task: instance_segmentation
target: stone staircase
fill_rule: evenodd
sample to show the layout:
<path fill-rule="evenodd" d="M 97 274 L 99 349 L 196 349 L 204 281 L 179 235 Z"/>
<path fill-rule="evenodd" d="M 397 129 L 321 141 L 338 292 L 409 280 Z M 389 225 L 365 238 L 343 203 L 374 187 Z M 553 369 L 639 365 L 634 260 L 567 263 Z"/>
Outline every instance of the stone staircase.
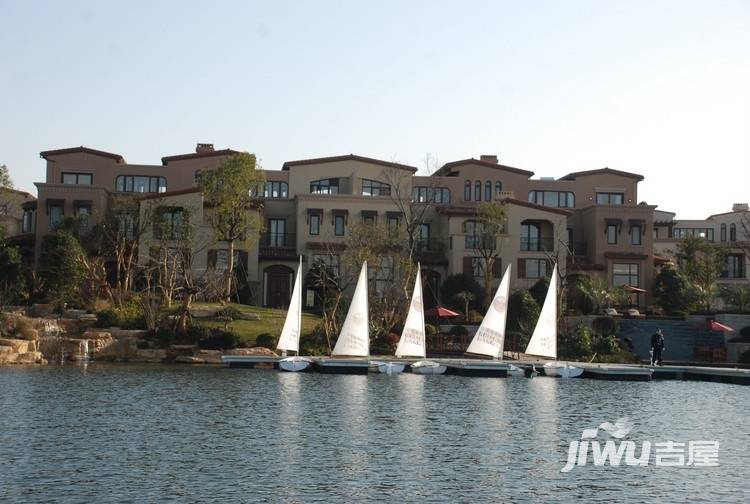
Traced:
<path fill-rule="evenodd" d="M 723 349 L 725 345 L 723 333 L 706 329 L 705 323 L 692 321 L 674 320 L 636 320 L 626 319 L 620 321 L 620 340 L 629 339 L 632 343 L 636 354 L 643 360 L 648 360 L 652 333 L 656 332 L 657 328 L 661 328 L 665 338 L 666 347 L 663 354 L 664 361 L 672 361 L 687 362 L 701 360 L 706 360 L 696 356 L 696 348 Z"/>

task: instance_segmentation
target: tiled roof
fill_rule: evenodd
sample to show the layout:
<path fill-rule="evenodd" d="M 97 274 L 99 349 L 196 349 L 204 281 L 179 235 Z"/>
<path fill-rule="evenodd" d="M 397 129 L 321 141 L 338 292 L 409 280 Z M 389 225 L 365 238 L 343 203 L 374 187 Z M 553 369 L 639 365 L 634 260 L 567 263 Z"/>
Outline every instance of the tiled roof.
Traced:
<path fill-rule="evenodd" d="M 606 167 L 604 168 L 585 171 L 573 172 L 559 179 L 560 180 L 574 180 L 578 177 L 580 177 L 601 174 L 610 174 L 633 178 L 640 181 L 644 180 L 644 176 L 637 174 L 613 169 Z"/>
<path fill-rule="evenodd" d="M 75 153 L 84 153 L 113 159 L 119 163 L 124 163 L 125 161 L 121 155 L 114 153 L 93 149 L 82 146 L 77 147 L 67 148 L 44 151 L 40 152 L 40 157 L 47 159 L 48 157 L 52 156 Z"/>
<path fill-rule="evenodd" d="M 203 152 L 169 156 L 162 157 L 161 160 L 163 165 L 167 165 L 169 162 L 174 161 L 202 158 L 240 154 L 240 152 L 232 149 L 223 149 L 219 150 L 209 151 Z"/>
<path fill-rule="evenodd" d="M 371 164 L 375 164 L 390 167 L 408 170 L 414 173 L 418 170 L 417 168 L 409 165 L 386 161 L 368 157 L 351 154 L 328 157 L 315 158 L 291 161 L 285 162 L 282 167 L 282 170 L 288 170 L 291 166 L 309 165 L 347 161 L 358 161 Z"/>
<path fill-rule="evenodd" d="M 446 163 L 432 175 L 439 176 L 444 176 L 451 172 L 455 168 L 461 166 L 473 164 L 491 168 L 494 168 L 531 177 L 535 173 L 525 170 L 491 162 L 479 160 L 474 158 L 470 158 L 467 159 Z"/>

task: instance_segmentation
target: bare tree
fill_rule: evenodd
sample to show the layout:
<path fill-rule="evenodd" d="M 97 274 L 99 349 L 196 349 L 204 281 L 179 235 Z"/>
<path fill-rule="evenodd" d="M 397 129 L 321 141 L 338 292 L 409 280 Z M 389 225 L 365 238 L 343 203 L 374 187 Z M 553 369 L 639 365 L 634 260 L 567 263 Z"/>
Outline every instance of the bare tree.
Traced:
<path fill-rule="evenodd" d="M 485 309 L 492 299 L 492 281 L 496 262 L 499 260 L 506 231 L 507 219 L 507 212 L 504 202 L 487 202 L 481 204 L 477 210 L 477 220 L 464 223 L 471 228 L 466 230 L 472 232 L 465 235 L 466 244 L 481 260 L 484 279 L 484 303 Z"/>

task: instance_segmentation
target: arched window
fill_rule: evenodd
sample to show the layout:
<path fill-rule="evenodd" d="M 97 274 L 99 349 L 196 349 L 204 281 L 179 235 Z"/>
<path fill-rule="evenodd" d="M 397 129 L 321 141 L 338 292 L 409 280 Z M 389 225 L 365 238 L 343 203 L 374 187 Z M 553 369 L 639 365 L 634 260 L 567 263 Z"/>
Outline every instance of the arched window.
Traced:
<path fill-rule="evenodd" d="M 465 181 L 464 190 L 464 201 L 471 201 L 471 182 L 468 180 Z"/>
<path fill-rule="evenodd" d="M 475 183 L 474 193 L 474 197 L 475 201 L 481 201 L 482 197 L 482 185 L 481 181 L 477 180 Z"/>
<path fill-rule="evenodd" d="M 727 240 L 727 228 L 726 223 L 722 223 L 720 227 L 720 238 L 721 242 L 726 242 Z"/>
<path fill-rule="evenodd" d="M 485 184 L 485 201 L 492 201 L 492 184 L 490 181 L 486 181 Z"/>
<path fill-rule="evenodd" d="M 736 226 L 733 222 L 730 226 L 729 241 L 733 242 L 737 241 Z"/>
<path fill-rule="evenodd" d="M 502 192 L 502 182 L 498 181 L 495 184 L 495 191 L 496 197 L 499 197 Z"/>

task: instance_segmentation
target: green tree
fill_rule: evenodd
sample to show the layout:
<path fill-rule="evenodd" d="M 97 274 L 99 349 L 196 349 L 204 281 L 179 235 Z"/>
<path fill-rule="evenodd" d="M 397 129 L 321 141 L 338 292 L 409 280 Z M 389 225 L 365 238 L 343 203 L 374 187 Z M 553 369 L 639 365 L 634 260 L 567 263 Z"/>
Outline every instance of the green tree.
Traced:
<path fill-rule="evenodd" d="M 202 172 L 198 182 L 203 193 L 207 220 L 211 226 L 216 240 L 226 242 L 228 247 L 224 298 L 228 303 L 232 293 L 234 273 L 234 252 L 236 243 L 242 243 L 248 246 L 257 240 L 258 235 L 262 228 L 262 220 L 250 193 L 252 189 L 258 187 L 264 180 L 262 172 L 258 170 L 255 154 L 241 153 L 227 158 L 216 169 Z"/>
<path fill-rule="evenodd" d="M 728 309 L 742 313 L 750 310 L 750 286 L 746 285 L 727 285 L 720 288 L 720 297 Z"/>
<path fill-rule="evenodd" d="M 525 349 L 532 334 L 540 313 L 540 308 L 528 290 L 516 290 L 510 295 L 508 303 L 508 314 L 506 324 L 506 328 L 507 332 L 512 338 L 516 347 L 519 351 Z"/>
<path fill-rule="evenodd" d="M 39 262 L 39 274 L 44 284 L 48 301 L 60 307 L 65 304 L 79 305 L 81 301 L 80 296 L 80 288 L 85 272 L 80 258 L 85 253 L 79 241 L 70 231 L 58 229 L 55 233 L 45 236 L 43 240 Z"/>
<path fill-rule="evenodd" d="M 0 165 L 0 188 L 5 188 L 14 189 L 14 184 L 10 174 L 9 170 L 5 164 Z"/>
<path fill-rule="evenodd" d="M 464 306 L 465 321 L 469 322 L 469 305 L 475 298 L 474 294 L 469 291 L 460 291 L 454 296 L 457 302 L 459 302 Z"/>
<path fill-rule="evenodd" d="M 678 264 L 682 273 L 690 284 L 697 291 L 699 304 L 706 311 L 710 311 L 712 304 L 717 292 L 717 279 L 725 268 L 725 252 L 723 248 L 701 237 L 688 236 L 678 242 L 676 255 Z"/>
<path fill-rule="evenodd" d="M 544 304 L 549 288 L 550 282 L 550 277 L 545 277 L 539 279 L 529 290 L 529 292 L 536 302 L 540 307 Z"/>
<path fill-rule="evenodd" d="M 656 277 L 655 280 L 653 293 L 658 305 L 668 314 L 683 312 L 688 311 L 697 300 L 696 294 L 683 274 L 672 267 L 664 267 Z"/>
<path fill-rule="evenodd" d="M 478 304 L 482 297 L 483 293 L 482 288 L 472 276 L 461 273 L 447 276 L 440 287 L 441 301 L 446 305 L 459 310 L 465 309 L 461 302 L 455 297 L 459 292 L 466 291 L 471 292 L 474 296 L 474 301 L 470 302 L 470 308 L 479 308 Z"/>
<path fill-rule="evenodd" d="M 0 227 L 0 306 L 13 303 L 17 300 L 25 285 L 25 278 L 21 255 L 17 246 L 10 245 L 6 240 L 4 227 Z"/>

